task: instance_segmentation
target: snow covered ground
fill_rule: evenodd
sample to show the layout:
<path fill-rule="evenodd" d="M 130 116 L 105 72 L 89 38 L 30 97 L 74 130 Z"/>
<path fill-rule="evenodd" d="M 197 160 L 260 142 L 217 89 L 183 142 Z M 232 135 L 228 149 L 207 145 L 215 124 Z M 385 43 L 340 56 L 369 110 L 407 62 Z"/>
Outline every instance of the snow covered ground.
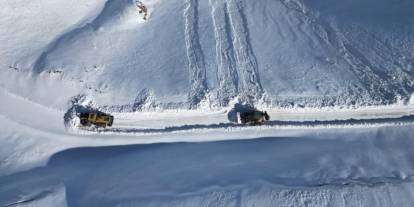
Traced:
<path fill-rule="evenodd" d="M 53 155 L 45 166 L 0 177 L 0 199 L 3 207 L 14 203 L 50 202 L 48 206 L 55 206 L 63 200 L 69 206 L 254 206 L 357 206 L 361 205 L 374 206 L 411 206 L 413 202 L 413 183 L 412 178 L 414 171 L 412 163 L 414 156 L 412 149 L 414 143 L 410 135 L 414 126 L 394 127 L 372 129 L 344 130 L 320 130 L 287 136 L 279 135 L 250 140 L 200 143 L 179 143 L 78 148 L 61 151 Z"/>
<path fill-rule="evenodd" d="M 111 105 L 133 104 L 138 95 L 147 90 L 154 101 L 160 108 L 186 108 L 200 105 L 225 106 L 235 97 L 251 103 L 265 103 L 271 106 L 317 106 L 386 104 L 409 99 L 414 90 L 413 71 L 414 46 L 413 1 L 366 0 L 362 3 L 355 0 L 348 0 L 328 4 L 323 1 L 279 0 L 248 1 L 244 0 L 145 0 L 150 12 L 148 22 L 141 19 L 132 0 L 85 1 L 41 0 L 28 3 L 18 0 L 11 3 L 5 1 L 0 11 L 3 17 L 0 22 L 3 28 L 0 32 L 0 68 L 1 82 L 8 90 L 42 104 L 62 108 L 71 97 L 84 93 L 94 96 L 99 103 Z"/>
<path fill-rule="evenodd" d="M 321 109 L 317 111 L 309 109 L 274 109 L 270 114 L 273 118 L 290 124 L 282 125 L 276 122 L 265 126 L 239 126 L 230 122 L 225 111 L 181 111 L 116 113 L 114 127 L 106 130 L 86 131 L 65 128 L 63 116 L 66 112 L 42 106 L 1 89 L 0 96 L 2 100 L 0 123 L 2 127 L 2 150 L 0 156 L 0 205 L 5 206 L 238 206 L 244 205 L 277 206 L 352 206 L 359 205 L 382 206 L 412 206 L 414 169 L 412 164 L 414 157 L 411 133 L 414 128 L 413 108 L 409 105 L 399 105 L 353 109 Z M 248 139 L 244 141 L 229 141 L 241 139 Z"/>
<path fill-rule="evenodd" d="M 11 1 L 0 0 L 0 147 L 0 206 L 246 206 L 414 206 L 414 95 L 414 2 L 379 0 L 308 1 L 300 0 L 167 0 L 143 0 L 149 11 L 148 20 L 144 21 L 131 0 L 66 0 Z M 73 127 L 73 114 L 78 106 L 96 108 L 115 115 L 114 127 L 102 129 Z M 243 126 L 234 122 L 237 110 L 248 105 L 268 111 L 272 120 L 263 126 Z"/>

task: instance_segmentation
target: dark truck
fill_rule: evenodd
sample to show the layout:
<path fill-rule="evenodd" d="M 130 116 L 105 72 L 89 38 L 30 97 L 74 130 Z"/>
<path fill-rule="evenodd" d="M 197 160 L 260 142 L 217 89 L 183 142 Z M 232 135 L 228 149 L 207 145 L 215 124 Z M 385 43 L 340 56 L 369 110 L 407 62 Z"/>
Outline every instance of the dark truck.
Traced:
<path fill-rule="evenodd" d="M 270 120 L 270 116 L 268 115 L 266 111 L 251 110 L 253 111 L 243 112 L 239 112 L 238 115 L 239 121 L 242 125 L 243 124 L 260 125 L 265 123 L 265 122 Z"/>

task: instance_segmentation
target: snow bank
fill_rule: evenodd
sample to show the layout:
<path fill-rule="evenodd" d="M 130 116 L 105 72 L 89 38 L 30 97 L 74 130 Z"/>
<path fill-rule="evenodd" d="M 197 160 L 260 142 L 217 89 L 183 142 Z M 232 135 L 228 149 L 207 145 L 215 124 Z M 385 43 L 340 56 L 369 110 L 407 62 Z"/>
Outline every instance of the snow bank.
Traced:
<path fill-rule="evenodd" d="M 203 205 L 207 203 L 213 205 L 258 205 L 269 206 L 291 204 L 317 206 L 328 206 L 333 203 L 343 206 L 354 204 L 369 206 L 385 205 L 395 202 L 405 206 L 412 205 L 414 167 L 412 166 L 414 141 L 409 137 L 413 127 L 394 127 L 388 128 L 361 130 L 348 130 L 325 132 L 318 131 L 297 137 L 269 137 L 245 141 L 236 141 L 201 143 L 182 143 L 79 148 L 67 150 L 54 154 L 46 166 L 0 178 L 0 200 L 12 201 L 18 189 L 28 189 L 32 186 L 43 189 L 62 182 L 66 189 L 66 199 L 69 206 L 90 206 L 147 205 L 163 206 L 178 205 Z"/>

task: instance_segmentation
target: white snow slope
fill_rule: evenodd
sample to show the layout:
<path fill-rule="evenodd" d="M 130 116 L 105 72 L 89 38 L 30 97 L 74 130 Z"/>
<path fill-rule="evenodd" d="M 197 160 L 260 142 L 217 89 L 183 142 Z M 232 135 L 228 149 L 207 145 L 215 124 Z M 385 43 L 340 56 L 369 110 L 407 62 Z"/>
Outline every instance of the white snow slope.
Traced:
<path fill-rule="evenodd" d="M 408 100 L 414 89 L 413 70 L 414 3 L 407 0 L 397 1 L 379 0 L 347 0 L 328 3 L 324 1 L 276 0 L 249 1 L 243 0 L 172 0 L 168 1 L 150 0 L 145 1 L 150 13 L 148 21 L 142 21 L 132 0 L 85 1 L 41 0 L 30 2 L 18 0 L 12 2 L 4 1 L 1 12 L 0 54 L 2 84 L 11 91 L 41 103 L 60 107 L 73 96 L 82 93 L 91 94 L 104 104 L 132 104 L 140 92 L 148 90 L 161 108 L 180 108 L 195 107 L 205 99 L 212 105 L 225 106 L 236 96 L 247 102 L 256 103 L 261 101 L 274 106 L 306 105 L 317 106 L 352 104 L 368 105 L 394 102 L 398 99 Z M 16 82 L 33 82 L 14 87 Z M 44 91 L 52 86 L 55 90 Z"/>
<path fill-rule="evenodd" d="M 148 21 L 143 21 L 132 0 L 56 0 L 12 1 L 0 0 L 0 189 L 0 206 L 76 206 L 311 206 L 414 206 L 414 200 L 414 77 L 414 2 L 407 0 L 338 0 L 329 2 L 320 0 L 143 0 L 149 11 Z M 114 126 L 106 129 L 84 129 L 73 127 L 73 115 L 79 107 L 93 107 L 114 114 Z M 265 126 L 241 126 L 234 123 L 237 110 L 249 105 L 268 110 L 272 120 Z"/>

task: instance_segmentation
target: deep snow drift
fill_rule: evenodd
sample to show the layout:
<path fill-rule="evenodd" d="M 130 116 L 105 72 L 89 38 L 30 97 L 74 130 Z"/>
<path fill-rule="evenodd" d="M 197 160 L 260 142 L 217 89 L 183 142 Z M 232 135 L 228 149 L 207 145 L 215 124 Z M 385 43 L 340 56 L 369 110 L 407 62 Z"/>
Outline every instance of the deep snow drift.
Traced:
<path fill-rule="evenodd" d="M 46 166 L 8 176 L 0 177 L 0 205 L 5 206 L 15 203 L 28 203 L 32 200 L 40 201 L 53 198 L 58 203 L 65 200 L 69 206 L 293 206 L 411 206 L 413 202 L 413 178 L 414 140 L 409 137 L 413 127 L 395 127 L 376 130 L 360 130 L 356 133 L 345 130 L 310 133 L 302 137 L 270 137 L 245 141 L 234 141 L 203 143 L 186 143 L 118 146 L 95 148 L 80 148 L 63 151 L 53 155 Z M 56 206 L 52 201 L 49 206 Z"/>

